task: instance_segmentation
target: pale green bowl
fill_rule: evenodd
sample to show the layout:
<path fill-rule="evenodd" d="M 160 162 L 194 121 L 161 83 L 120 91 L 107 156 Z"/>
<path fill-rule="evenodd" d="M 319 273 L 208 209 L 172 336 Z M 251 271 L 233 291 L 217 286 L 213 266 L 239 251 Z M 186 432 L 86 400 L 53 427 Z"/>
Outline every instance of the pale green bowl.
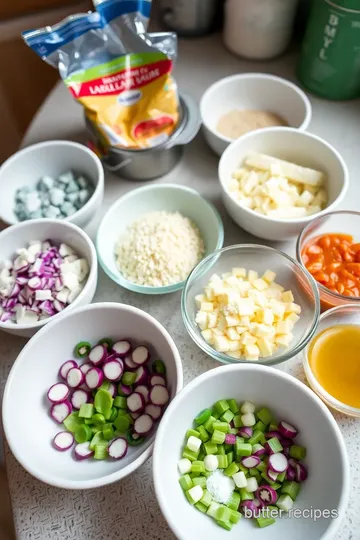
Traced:
<path fill-rule="evenodd" d="M 221 219 L 217 211 L 212 204 L 200 196 L 198 192 L 187 187 L 174 184 L 158 184 L 135 189 L 120 198 L 113 204 L 104 217 L 99 227 L 96 242 L 96 247 L 100 264 L 106 274 L 115 282 L 126 289 L 143 294 L 164 294 L 174 292 L 183 288 L 186 280 L 171 285 L 159 287 L 143 286 L 125 279 L 116 266 L 115 251 L 115 246 L 120 236 L 128 226 L 141 216 L 147 213 L 157 211 L 179 212 L 193 221 L 201 231 L 205 244 L 205 253 L 204 257 L 221 248 L 224 240 L 224 231 Z"/>

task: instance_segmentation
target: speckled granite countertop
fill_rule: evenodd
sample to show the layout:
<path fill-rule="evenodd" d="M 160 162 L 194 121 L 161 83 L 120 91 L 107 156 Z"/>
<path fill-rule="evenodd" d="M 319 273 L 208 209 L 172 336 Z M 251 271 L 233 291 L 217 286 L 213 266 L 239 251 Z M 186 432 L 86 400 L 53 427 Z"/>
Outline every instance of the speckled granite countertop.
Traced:
<path fill-rule="evenodd" d="M 23 470 L 6 447 L 6 459 L 16 532 L 19 540 L 167 540 L 174 538 L 161 515 L 154 493 L 150 460 L 131 476 L 120 482 L 102 489 L 87 491 L 66 491 L 50 487 L 36 480 Z M 180 43 L 178 64 L 176 70 L 177 80 L 183 91 L 190 92 L 197 100 L 210 84 L 221 77 L 240 72 L 270 72 L 293 80 L 296 56 L 291 54 L 268 63 L 251 63 L 237 59 L 226 52 L 217 36 L 197 40 L 187 40 Z M 161 322 L 174 338 L 183 361 L 185 384 L 208 369 L 214 368 L 217 364 L 196 347 L 183 328 L 180 312 L 180 293 L 156 297 L 143 296 L 120 289 L 100 271 L 98 287 L 95 301 L 117 301 L 131 304 L 147 311 Z M 311 97 L 314 115 L 309 130 L 325 138 L 341 152 L 350 169 L 351 187 L 342 208 L 359 210 L 360 186 L 358 182 L 358 154 L 360 130 L 360 101 L 333 103 Z M 183 161 L 174 171 L 159 181 L 179 183 L 193 187 L 213 202 L 221 213 L 225 228 L 225 245 L 246 242 L 259 242 L 240 230 L 226 215 L 220 199 L 217 178 L 217 159 L 209 150 L 200 134 L 192 144 L 187 147 Z M 24 141 L 25 145 L 48 139 L 65 138 L 85 141 L 85 135 L 81 108 L 73 101 L 65 88 L 60 83 L 49 96 L 35 118 Z M 352 464 L 352 486 L 348 511 L 335 540 L 360 540 L 360 422 L 337 414 L 337 420 L 344 435 Z M 25 340 L 2 333 L 0 340 L 0 389 L 2 394 L 7 375 Z M 107 174 L 104 204 L 100 215 L 96 216 L 87 231 L 93 239 L 100 218 L 112 202 L 125 192 L 141 184 L 123 181 Z M 280 368 L 301 379 L 303 375 L 300 358 L 295 358 Z M 294 244 L 276 245 L 294 256 Z"/>

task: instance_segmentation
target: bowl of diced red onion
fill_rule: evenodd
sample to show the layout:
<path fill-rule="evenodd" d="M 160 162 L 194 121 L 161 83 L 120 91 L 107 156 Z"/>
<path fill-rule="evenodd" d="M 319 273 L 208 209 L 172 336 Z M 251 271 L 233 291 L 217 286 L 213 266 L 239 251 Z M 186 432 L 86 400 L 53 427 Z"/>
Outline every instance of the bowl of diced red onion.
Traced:
<path fill-rule="evenodd" d="M 98 303 L 72 310 L 66 317 L 55 318 L 31 339 L 17 358 L 7 380 L 3 400 L 3 420 L 4 432 L 12 452 L 23 467 L 31 474 L 47 484 L 66 489 L 81 489 L 94 488 L 115 482 L 132 473 L 150 457 L 158 424 L 169 403 L 182 388 L 183 376 L 180 355 L 172 338 L 158 321 L 138 308 L 118 303 Z M 25 423 L 23 409 L 18 407 L 19 402 L 26 403 L 26 415 L 31 421 Z"/>
<path fill-rule="evenodd" d="M 77 226 L 68 222 L 52 219 L 39 219 L 17 224 L 0 232 L 0 330 L 20 336 L 30 337 L 49 321 L 74 308 L 90 303 L 94 297 L 97 281 L 97 260 L 95 248 L 89 237 Z"/>

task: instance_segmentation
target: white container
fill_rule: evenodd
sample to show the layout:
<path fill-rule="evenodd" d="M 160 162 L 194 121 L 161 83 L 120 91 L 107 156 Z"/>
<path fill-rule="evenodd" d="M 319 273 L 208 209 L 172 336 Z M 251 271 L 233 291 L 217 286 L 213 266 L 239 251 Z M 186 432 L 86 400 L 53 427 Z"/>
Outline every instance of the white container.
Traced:
<path fill-rule="evenodd" d="M 46 175 L 55 178 L 61 174 L 70 170 L 83 174 L 91 181 L 94 187 L 94 192 L 86 204 L 70 216 L 58 221 L 67 221 L 84 228 L 93 218 L 102 203 L 104 190 L 104 171 L 100 160 L 95 153 L 85 146 L 75 142 L 63 140 L 53 140 L 35 144 L 20 150 L 3 163 L 0 169 L 0 188 L 1 192 L 0 205 L 0 217 L 5 223 L 12 225 L 19 222 L 14 212 L 16 190 L 25 186 L 34 186 L 41 177 Z"/>
<path fill-rule="evenodd" d="M 125 458 L 117 460 L 97 460 L 93 459 L 79 462 L 74 457 L 72 451 L 59 452 L 53 448 L 51 442 L 56 433 L 64 429 L 51 419 L 49 412 L 49 403 L 46 397 L 47 390 L 56 381 L 59 368 L 64 361 L 73 357 L 73 350 L 76 343 L 85 340 L 94 343 L 105 336 L 121 338 L 125 336 L 129 339 L 151 345 L 158 356 L 166 364 L 166 373 L 171 399 L 183 388 L 183 375 L 180 355 L 174 341 L 162 325 L 153 317 L 138 308 L 113 302 L 109 303 L 98 303 L 72 311 L 67 315 L 51 322 L 27 343 L 18 356 L 9 374 L 4 392 L 2 412 L 4 432 L 12 453 L 22 466 L 31 474 L 42 482 L 62 489 L 90 489 L 110 484 L 124 478 L 136 470 L 151 456 L 158 422 L 143 444 L 129 448 Z M 104 538 L 110 538 L 104 529 Z M 116 536 L 124 538 L 119 531 Z"/>
<path fill-rule="evenodd" d="M 212 369 L 191 381 L 171 402 L 162 419 L 156 435 L 153 460 L 153 477 L 156 496 L 163 514 L 177 540 L 334 540 L 336 530 L 341 526 L 348 504 L 350 485 L 350 468 L 345 443 L 340 430 L 331 413 L 318 397 L 304 384 L 292 376 L 270 367 L 259 365 L 234 365 Z M 177 467 L 184 445 L 185 432 L 193 424 L 193 420 L 204 407 L 211 407 L 217 400 L 233 398 L 239 402 L 252 401 L 258 406 L 268 406 L 278 420 L 284 419 L 299 429 L 298 444 L 303 445 L 308 449 L 305 461 L 309 468 L 309 474 L 294 505 L 293 512 L 276 520 L 274 524 L 264 530 L 257 527 L 253 520 L 243 518 L 230 532 L 218 526 L 215 521 L 189 504 L 178 482 L 179 475 Z M 318 509 L 319 519 L 308 518 L 309 509 Z"/>
<path fill-rule="evenodd" d="M 329 143 L 317 136 L 309 133 L 286 127 L 273 127 L 251 132 L 234 141 L 226 150 L 219 161 L 219 177 L 223 201 L 227 211 L 234 221 L 243 229 L 255 236 L 268 240 L 279 241 L 291 239 L 298 236 L 306 225 L 316 217 L 335 210 L 344 198 L 349 186 L 349 175 L 345 162 L 341 156 Z M 289 161 L 299 165 L 316 169 L 324 172 L 328 178 L 325 187 L 328 194 L 328 206 L 319 213 L 299 219 L 276 219 L 256 212 L 241 205 L 233 196 L 227 187 L 233 173 L 241 164 L 250 152 L 258 152 Z"/>
<path fill-rule="evenodd" d="M 312 110 L 310 101 L 304 92 L 296 85 L 282 78 L 272 75 L 257 73 L 231 75 L 216 82 L 208 88 L 201 98 L 200 111 L 205 139 L 212 150 L 220 156 L 234 140 L 221 134 L 217 129 L 220 118 L 231 111 L 243 109 L 264 110 L 277 114 L 285 120 L 289 126 L 301 130 L 306 130 L 311 120 Z"/>
<path fill-rule="evenodd" d="M 65 243 L 73 247 L 77 254 L 85 258 L 88 262 L 90 271 L 83 289 L 73 302 L 66 307 L 63 311 L 47 319 L 42 320 L 32 324 L 17 324 L 10 321 L 4 322 L 0 322 L 0 331 L 23 337 L 30 337 L 47 324 L 66 315 L 75 308 L 86 305 L 91 303 L 94 296 L 97 284 L 97 277 L 98 273 L 97 264 L 97 258 L 95 248 L 89 236 L 77 226 L 64 220 L 48 219 L 36 219 L 16 224 L 4 230 L 0 233 L 0 261 L 14 258 L 17 249 L 25 247 L 32 240 L 39 240 L 44 241 L 48 239 L 52 240 L 56 244 Z"/>
<path fill-rule="evenodd" d="M 286 49 L 291 37 L 298 0 L 227 0 L 225 5 L 224 40 L 225 45 L 231 52 L 249 59 L 268 59 L 279 55 Z"/>

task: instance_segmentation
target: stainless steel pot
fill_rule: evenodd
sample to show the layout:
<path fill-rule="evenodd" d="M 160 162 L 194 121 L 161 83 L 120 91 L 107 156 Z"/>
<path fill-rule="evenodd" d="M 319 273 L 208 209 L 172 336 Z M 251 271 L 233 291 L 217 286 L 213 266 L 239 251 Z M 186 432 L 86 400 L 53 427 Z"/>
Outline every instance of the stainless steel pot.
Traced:
<path fill-rule="evenodd" d="M 151 148 L 136 150 L 115 148 L 111 146 L 106 149 L 106 154 L 99 154 L 105 168 L 110 171 L 124 178 L 131 180 L 151 180 L 163 176 L 172 170 L 182 157 L 184 146 L 193 140 L 200 128 L 201 122 L 198 106 L 190 96 L 186 95 L 180 95 L 181 116 L 179 125 L 172 135 L 164 144 Z M 102 146 L 97 133 L 93 125 L 86 119 L 86 124 L 90 134 L 92 142 L 98 150 Z"/>

